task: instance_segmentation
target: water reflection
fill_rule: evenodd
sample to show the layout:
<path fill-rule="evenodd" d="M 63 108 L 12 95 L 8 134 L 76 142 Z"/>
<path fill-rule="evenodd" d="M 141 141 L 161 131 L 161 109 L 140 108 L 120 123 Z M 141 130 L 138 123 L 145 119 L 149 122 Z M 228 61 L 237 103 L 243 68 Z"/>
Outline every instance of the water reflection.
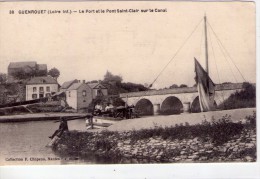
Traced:
<path fill-rule="evenodd" d="M 93 163 L 94 160 L 90 159 L 79 159 L 78 157 L 70 158 L 61 157 L 54 153 L 51 148 L 45 147 L 50 141 L 49 137 L 58 127 L 60 122 L 48 121 L 35 121 L 33 122 L 5 123 L 0 123 L 0 136 L 1 134 L 0 143 L 0 165 L 9 165 L 13 164 L 17 165 L 24 164 L 72 164 Z M 85 121 L 81 119 L 68 122 L 69 130 L 77 130 L 84 131 L 86 130 Z"/>

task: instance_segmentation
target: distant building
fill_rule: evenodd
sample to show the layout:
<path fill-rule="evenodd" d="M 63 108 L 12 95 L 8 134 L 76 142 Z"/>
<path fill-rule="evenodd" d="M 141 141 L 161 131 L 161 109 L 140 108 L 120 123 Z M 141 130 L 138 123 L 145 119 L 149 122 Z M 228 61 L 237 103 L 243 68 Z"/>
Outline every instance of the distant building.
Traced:
<path fill-rule="evenodd" d="M 26 62 L 11 62 L 8 67 L 7 83 L 11 83 L 15 82 L 20 79 L 18 79 L 16 78 L 16 74 L 23 74 L 27 76 L 32 77 L 36 75 L 34 74 L 38 74 L 35 76 L 47 76 L 47 65 L 45 64 L 38 64 L 34 61 L 28 61 Z"/>
<path fill-rule="evenodd" d="M 40 98 L 47 97 L 51 96 L 52 93 L 54 93 L 58 92 L 58 85 L 57 81 L 53 78 L 49 76 L 44 76 L 46 77 L 35 77 L 30 79 L 26 84 L 26 100 L 31 100 Z"/>
<path fill-rule="evenodd" d="M 92 96 L 94 100 L 97 96 L 107 96 L 108 94 L 108 90 L 105 86 L 100 83 L 96 82 L 98 83 L 88 83 L 88 86 L 90 86 L 92 92 Z"/>
<path fill-rule="evenodd" d="M 101 84 L 99 83 L 91 83 L 87 84 L 84 80 L 83 83 L 81 83 L 77 80 L 71 80 L 73 81 L 64 82 L 61 87 L 60 91 L 66 91 L 66 100 L 69 106 L 77 110 L 77 111 L 81 110 L 85 110 L 93 100 L 94 99 L 98 96 L 106 96 L 108 95 L 107 88 Z"/>

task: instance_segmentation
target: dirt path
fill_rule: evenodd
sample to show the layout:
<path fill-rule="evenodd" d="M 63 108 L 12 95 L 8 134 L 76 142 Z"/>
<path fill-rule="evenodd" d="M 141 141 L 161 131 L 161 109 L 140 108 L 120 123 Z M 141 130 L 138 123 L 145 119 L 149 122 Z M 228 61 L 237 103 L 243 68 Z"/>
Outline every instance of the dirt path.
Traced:
<path fill-rule="evenodd" d="M 253 111 L 256 111 L 256 108 L 245 108 L 243 109 L 228 110 L 222 111 L 206 112 L 202 113 L 180 114 L 181 115 L 160 116 L 152 116 L 148 117 L 140 118 L 125 120 L 119 122 L 105 129 L 105 130 L 114 131 L 123 131 L 134 130 L 132 129 L 138 130 L 146 128 L 153 128 L 156 126 L 161 126 L 163 127 L 168 126 L 173 126 L 177 124 L 183 123 L 184 126 L 186 122 L 190 125 L 192 125 L 200 123 L 204 120 L 207 119 L 207 121 L 211 121 L 212 117 L 216 118 L 214 119 L 219 119 L 226 115 L 231 115 L 231 120 L 234 121 L 238 121 L 243 119 L 247 116 L 253 114 Z"/>

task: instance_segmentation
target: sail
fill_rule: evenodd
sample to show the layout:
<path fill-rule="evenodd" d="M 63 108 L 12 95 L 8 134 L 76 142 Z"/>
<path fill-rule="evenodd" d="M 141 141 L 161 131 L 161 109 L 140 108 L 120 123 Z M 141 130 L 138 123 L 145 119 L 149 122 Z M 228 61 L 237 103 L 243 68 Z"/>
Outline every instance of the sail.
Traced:
<path fill-rule="evenodd" d="M 200 107 L 202 112 L 209 111 L 211 111 L 215 109 L 214 102 L 215 89 L 215 85 L 211 79 L 210 78 L 208 74 L 202 67 L 196 59 L 195 57 L 195 68 L 196 76 L 195 78 L 198 90 L 199 96 Z"/>

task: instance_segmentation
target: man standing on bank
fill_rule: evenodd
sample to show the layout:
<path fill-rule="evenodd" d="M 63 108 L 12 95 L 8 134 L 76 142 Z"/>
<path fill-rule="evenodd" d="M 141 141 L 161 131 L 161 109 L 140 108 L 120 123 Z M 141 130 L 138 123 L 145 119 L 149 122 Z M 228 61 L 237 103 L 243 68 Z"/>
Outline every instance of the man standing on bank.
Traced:
<path fill-rule="evenodd" d="M 50 136 L 48 137 L 52 139 L 57 135 L 58 137 L 62 137 L 60 136 L 62 135 L 64 131 L 68 131 L 68 127 L 67 120 L 62 117 L 60 117 L 60 122 L 59 129 L 54 132 L 52 136 Z"/>

